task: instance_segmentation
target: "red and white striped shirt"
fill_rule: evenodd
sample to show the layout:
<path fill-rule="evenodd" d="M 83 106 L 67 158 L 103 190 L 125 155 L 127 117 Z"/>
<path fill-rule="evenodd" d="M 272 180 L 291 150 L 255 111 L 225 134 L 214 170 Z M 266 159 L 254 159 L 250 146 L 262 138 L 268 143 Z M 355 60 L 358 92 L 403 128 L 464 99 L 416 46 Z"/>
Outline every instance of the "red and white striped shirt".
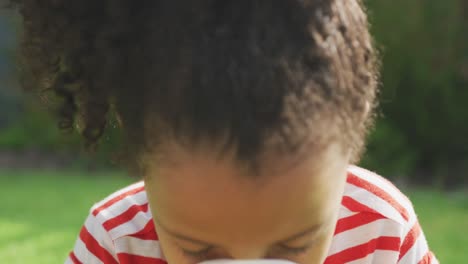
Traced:
<path fill-rule="evenodd" d="M 333 240 L 325 264 L 338 264 L 342 263 L 363 264 L 373 263 L 378 264 L 438 264 L 437 260 L 428 248 L 427 242 L 421 229 L 411 203 L 401 192 L 388 181 L 373 173 L 355 166 L 351 166 L 348 171 L 348 176 Z M 81 230 L 74 249 L 66 260 L 65 264 L 96 264 L 100 263 L 109 264 L 166 264 L 153 223 L 143 182 L 139 182 L 117 192 L 95 205 Z"/>

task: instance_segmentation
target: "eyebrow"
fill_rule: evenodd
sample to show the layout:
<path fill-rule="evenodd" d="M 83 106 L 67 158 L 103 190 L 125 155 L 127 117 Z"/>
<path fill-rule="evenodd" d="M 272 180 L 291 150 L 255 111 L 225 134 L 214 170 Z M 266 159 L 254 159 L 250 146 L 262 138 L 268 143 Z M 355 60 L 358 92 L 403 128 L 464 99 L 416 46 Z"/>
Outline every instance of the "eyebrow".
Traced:
<path fill-rule="evenodd" d="M 207 242 L 192 238 L 186 236 L 178 233 L 169 229 L 158 220 L 157 219 L 156 217 L 153 217 L 154 221 L 158 223 L 158 225 L 168 233 L 173 236 L 179 239 L 183 240 L 196 244 L 202 245 L 208 247 L 213 247 L 217 246 L 217 245 Z"/>
<path fill-rule="evenodd" d="M 323 224 L 317 224 L 305 230 L 295 234 L 287 238 L 277 241 L 277 243 L 285 243 L 293 241 L 302 237 L 306 235 L 318 232 L 323 226 Z"/>
<path fill-rule="evenodd" d="M 208 247 L 218 247 L 216 246 L 218 245 L 207 242 L 192 238 L 186 236 L 173 231 L 167 228 L 166 226 L 162 225 L 160 221 L 159 221 L 154 217 L 153 216 L 154 219 L 159 225 L 164 230 L 171 235 L 179 239 L 183 240 Z M 293 241 L 311 233 L 315 233 L 321 229 L 323 225 L 324 224 L 317 224 L 305 230 L 295 234 L 285 239 L 280 240 L 275 243 L 285 243 Z"/>

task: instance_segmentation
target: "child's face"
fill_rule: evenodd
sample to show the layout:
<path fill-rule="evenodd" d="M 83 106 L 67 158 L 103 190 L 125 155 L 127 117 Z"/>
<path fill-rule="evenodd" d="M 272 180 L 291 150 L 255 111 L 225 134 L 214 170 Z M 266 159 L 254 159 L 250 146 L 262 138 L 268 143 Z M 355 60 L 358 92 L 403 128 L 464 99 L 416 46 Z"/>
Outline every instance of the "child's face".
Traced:
<path fill-rule="evenodd" d="M 178 147 L 173 147 L 166 161 L 148 169 L 146 177 L 146 188 L 150 205 L 163 251 L 169 263 L 184 264 L 198 263 L 204 260 L 224 258 L 247 259 L 264 258 L 287 259 L 302 264 L 318 264 L 323 262 L 332 238 L 345 181 L 348 158 L 337 145 L 331 145 L 328 149 L 322 150 L 319 156 L 312 155 L 296 163 L 292 163 L 286 159 L 279 157 L 262 162 L 259 175 L 246 175 L 249 171 L 242 169 L 229 157 L 218 158 L 207 150 L 188 151 Z"/>

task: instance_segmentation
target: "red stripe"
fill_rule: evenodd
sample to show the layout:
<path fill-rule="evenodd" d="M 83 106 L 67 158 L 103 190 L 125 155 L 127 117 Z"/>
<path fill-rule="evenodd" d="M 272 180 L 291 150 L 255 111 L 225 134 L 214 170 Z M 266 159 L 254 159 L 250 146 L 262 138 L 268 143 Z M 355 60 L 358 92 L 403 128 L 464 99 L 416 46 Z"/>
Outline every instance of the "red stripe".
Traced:
<path fill-rule="evenodd" d="M 74 253 L 75 252 L 71 252 L 69 255 L 69 257 L 74 264 L 83 264 L 83 263 L 79 261 Z"/>
<path fill-rule="evenodd" d="M 376 214 L 380 214 L 380 213 L 373 209 L 363 204 L 348 196 L 343 196 L 341 204 L 348 209 L 353 212 L 367 212 Z"/>
<path fill-rule="evenodd" d="M 129 236 L 134 237 L 144 240 L 157 240 L 159 239 L 156 231 L 155 228 L 153 220 L 150 220 L 143 229 L 138 232 Z"/>
<path fill-rule="evenodd" d="M 409 250 L 413 247 L 418 238 L 421 233 L 421 229 L 419 224 L 417 221 L 413 226 L 411 230 L 406 235 L 400 250 L 399 260 L 406 255 Z"/>
<path fill-rule="evenodd" d="M 94 237 L 90 234 L 86 228 L 87 227 L 83 227 L 81 230 L 80 235 L 79 234 L 80 238 L 84 243 L 86 247 L 90 252 L 104 263 L 109 264 L 118 264 L 118 263 L 110 253 L 98 243 Z"/>
<path fill-rule="evenodd" d="M 434 257 L 433 253 L 429 251 L 430 252 L 427 252 L 424 256 L 421 261 L 418 262 L 418 264 L 431 264 L 432 260 Z"/>
<path fill-rule="evenodd" d="M 146 213 L 148 210 L 148 203 L 141 205 L 139 205 L 135 204 L 128 208 L 126 211 L 119 215 L 106 221 L 103 223 L 103 227 L 108 231 L 120 225 L 130 221 L 132 219 L 140 212 L 142 212 Z"/>
<path fill-rule="evenodd" d="M 395 192 L 400 193 L 402 198 L 409 204 L 411 204 L 411 201 L 406 197 L 408 196 L 403 195 L 399 189 L 389 180 L 377 174 L 375 174 L 375 176 L 382 180 L 386 182 L 390 188 L 392 188 Z"/>
<path fill-rule="evenodd" d="M 167 264 L 167 262 L 163 260 L 159 259 L 141 256 L 124 253 L 120 253 L 117 255 L 120 262 L 120 264 Z"/>
<path fill-rule="evenodd" d="M 368 224 L 377 220 L 385 218 L 384 216 L 378 214 L 363 212 L 362 212 L 351 216 L 339 219 L 337 223 L 335 231 L 335 235 L 355 228 L 364 225 Z"/>
<path fill-rule="evenodd" d="M 388 203 L 397 210 L 406 221 L 410 220 L 409 219 L 409 215 L 406 209 L 399 203 L 389 194 L 385 191 L 379 187 L 367 181 L 356 176 L 351 173 L 348 173 L 347 182 L 351 184 L 364 189 L 372 193 L 382 199 Z"/>
<path fill-rule="evenodd" d="M 325 260 L 324 264 L 347 263 L 359 259 L 363 258 L 377 250 L 387 250 L 398 251 L 400 244 L 400 237 L 383 237 L 385 236 L 373 239 L 366 243 L 356 246 L 348 248 L 342 251 L 330 256 Z"/>
<path fill-rule="evenodd" d="M 142 191 L 144 191 L 144 186 L 141 186 L 141 187 L 130 190 L 119 195 L 109 200 L 94 210 L 93 210 L 92 214 L 95 216 L 101 212 L 103 210 L 109 207 L 127 197 L 138 193 Z"/>

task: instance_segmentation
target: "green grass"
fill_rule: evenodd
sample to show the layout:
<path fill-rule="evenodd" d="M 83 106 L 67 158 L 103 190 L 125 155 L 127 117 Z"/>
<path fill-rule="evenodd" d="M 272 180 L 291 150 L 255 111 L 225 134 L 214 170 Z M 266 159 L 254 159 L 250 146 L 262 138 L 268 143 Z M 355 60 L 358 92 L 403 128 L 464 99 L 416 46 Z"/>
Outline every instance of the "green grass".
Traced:
<path fill-rule="evenodd" d="M 430 247 L 436 255 L 441 263 L 466 263 L 466 259 L 468 247 L 468 191 L 445 194 L 440 192 L 428 190 L 413 190 L 405 192 L 413 202 L 417 214 L 427 239 Z"/>
<path fill-rule="evenodd" d="M 1 172 L 0 180 L 0 263 L 17 264 L 31 263 L 44 264 L 63 263 L 68 253 L 72 248 L 78 233 L 92 205 L 114 191 L 130 183 L 132 179 L 126 178 L 121 175 L 90 174 L 65 172 Z"/>
<path fill-rule="evenodd" d="M 91 174 L 83 172 L 35 172 L 1 171 L 0 176 L 0 263 L 17 264 L 31 263 L 42 264 L 63 263 L 66 256 L 72 248 L 80 228 L 92 204 L 114 191 L 134 181 L 119 174 L 109 175 L 110 173 Z M 431 248 L 442 263 L 462 263 L 467 250 L 468 240 L 468 194 L 459 193 L 445 194 L 430 190 L 412 190 L 407 192 L 413 201 Z"/>

